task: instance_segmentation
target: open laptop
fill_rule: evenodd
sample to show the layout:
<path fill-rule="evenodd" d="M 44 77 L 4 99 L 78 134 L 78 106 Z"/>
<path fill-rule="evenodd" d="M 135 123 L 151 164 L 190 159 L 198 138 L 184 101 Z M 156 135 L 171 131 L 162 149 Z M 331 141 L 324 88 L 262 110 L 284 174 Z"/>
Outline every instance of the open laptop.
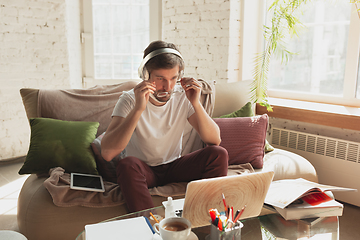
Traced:
<path fill-rule="evenodd" d="M 214 208 L 218 209 L 218 212 L 225 211 L 222 194 L 224 194 L 227 205 L 234 208 L 234 211 L 242 209 L 246 204 L 246 207 L 240 219 L 248 218 L 258 216 L 262 209 L 267 192 L 274 176 L 274 172 L 261 172 L 259 173 L 251 173 L 239 175 L 213 178 L 193 181 L 188 183 L 184 200 L 174 200 L 174 207 L 178 212 L 183 205 L 182 213 L 182 217 L 187 218 L 191 223 L 193 227 L 198 227 L 208 225 L 210 220 L 209 209 Z"/>

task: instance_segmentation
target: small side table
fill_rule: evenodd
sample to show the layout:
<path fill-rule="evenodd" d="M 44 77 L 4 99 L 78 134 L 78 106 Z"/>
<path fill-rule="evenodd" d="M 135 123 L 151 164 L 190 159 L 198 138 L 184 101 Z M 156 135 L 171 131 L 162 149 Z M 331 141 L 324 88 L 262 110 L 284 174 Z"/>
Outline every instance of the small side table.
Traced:
<path fill-rule="evenodd" d="M 7 230 L 0 230 L 0 239 L 3 240 L 27 240 L 27 238 L 23 235 L 22 234 L 15 231 Z"/>

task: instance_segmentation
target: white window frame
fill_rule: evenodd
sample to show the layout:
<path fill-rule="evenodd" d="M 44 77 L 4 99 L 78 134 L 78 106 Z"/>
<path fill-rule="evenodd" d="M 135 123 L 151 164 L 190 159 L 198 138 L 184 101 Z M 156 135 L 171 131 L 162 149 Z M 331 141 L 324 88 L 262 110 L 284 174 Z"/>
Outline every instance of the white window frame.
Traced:
<path fill-rule="evenodd" d="M 351 15 L 347 48 L 346 69 L 345 67 L 344 84 L 343 97 L 338 97 L 322 94 L 311 94 L 295 92 L 283 90 L 273 90 L 269 89 L 267 93 L 270 100 L 273 98 L 278 99 L 284 99 L 304 101 L 309 102 L 322 103 L 353 107 L 360 107 L 360 99 L 356 99 L 356 91 L 357 89 L 356 82 L 358 78 L 360 50 L 360 19 L 355 4 L 352 4 Z M 266 11 L 266 0 L 244 0 L 242 3 L 242 13 L 247 12 L 253 14 L 242 14 L 242 19 L 243 25 L 242 30 L 241 59 L 241 80 L 253 79 L 252 72 L 254 65 L 254 58 L 256 53 L 262 52 L 264 48 L 263 35 L 262 31 L 264 22 L 264 15 Z M 258 36 L 262 41 L 255 41 L 252 39 L 257 39 Z M 254 29 L 260 29 L 261 33 L 257 33 Z M 259 18 L 256 20 L 253 19 L 254 14 Z M 257 10 L 257 14 L 253 13 Z M 268 82 L 272 80 L 269 78 Z"/>
<path fill-rule="evenodd" d="M 257 53 L 261 52 L 263 48 L 263 31 L 265 7 L 266 0 L 242 0 L 241 3 L 241 28 L 240 59 L 241 59 L 239 68 L 240 74 L 240 80 L 249 80 L 253 79 L 254 59 Z"/>
<path fill-rule="evenodd" d="M 93 30 L 92 1 L 93 0 L 82 0 L 82 27 L 80 36 L 82 44 L 82 64 L 83 80 L 82 78 L 83 87 L 87 87 L 95 85 L 113 84 L 126 81 L 133 80 L 139 80 L 139 78 L 135 79 L 94 79 L 94 53 Z M 161 0 L 150 0 L 150 4 L 149 8 L 150 14 L 149 13 L 150 19 L 149 25 L 150 27 L 150 37 L 149 35 L 150 42 L 156 40 L 160 40 L 162 37 L 162 9 Z"/>
<path fill-rule="evenodd" d="M 346 65 L 344 77 L 344 82 L 343 97 L 337 97 L 329 95 L 323 94 L 315 94 L 301 93 L 293 91 L 279 90 L 275 90 L 269 89 L 267 93 L 269 97 L 296 100 L 312 102 L 338 105 L 356 107 L 360 107 L 360 99 L 356 99 L 356 92 L 357 88 L 356 84 L 358 76 L 359 61 L 360 53 L 360 19 L 354 4 L 352 4 L 350 23 L 349 30 L 348 42 L 347 46 Z M 269 78 L 268 82 L 272 80 Z"/>

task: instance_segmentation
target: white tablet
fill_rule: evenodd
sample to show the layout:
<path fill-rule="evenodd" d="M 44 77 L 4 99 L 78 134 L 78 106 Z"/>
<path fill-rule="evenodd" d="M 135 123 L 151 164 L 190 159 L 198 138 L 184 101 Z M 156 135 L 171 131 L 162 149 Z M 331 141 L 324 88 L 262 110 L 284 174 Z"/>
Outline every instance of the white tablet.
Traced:
<path fill-rule="evenodd" d="M 105 190 L 102 177 L 99 175 L 95 175 L 76 173 L 71 173 L 71 183 L 70 188 L 73 189 L 78 190 L 93 191 L 100 192 L 104 192 Z"/>

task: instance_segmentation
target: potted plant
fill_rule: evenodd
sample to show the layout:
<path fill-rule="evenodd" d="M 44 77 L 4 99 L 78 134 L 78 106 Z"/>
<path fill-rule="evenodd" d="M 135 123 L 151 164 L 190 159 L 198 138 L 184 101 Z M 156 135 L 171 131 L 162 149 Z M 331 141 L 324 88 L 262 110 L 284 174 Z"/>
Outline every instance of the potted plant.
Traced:
<path fill-rule="evenodd" d="M 267 84 L 270 62 L 272 57 L 280 57 L 283 64 L 286 64 L 290 58 L 292 53 L 288 50 L 284 40 L 289 37 L 296 36 L 298 27 L 302 25 L 298 18 L 295 16 L 295 12 L 303 5 L 312 1 L 310 0 L 274 0 L 267 11 L 270 16 L 270 26 L 264 26 L 264 33 L 265 44 L 264 51 L 258 54 L 255 58 L 255 64 L 253 74 L 254 79 L 251 88 L 251 98 L 254 103 L 258 103 L 262 106 L 266 107 L 268 112 L 273 110 L 267 99 Z M 360 0 L 350 0 L 350 3 L 355 3 L 360 16 L 360 9 L 357 5 L 360 1 Z"/>

